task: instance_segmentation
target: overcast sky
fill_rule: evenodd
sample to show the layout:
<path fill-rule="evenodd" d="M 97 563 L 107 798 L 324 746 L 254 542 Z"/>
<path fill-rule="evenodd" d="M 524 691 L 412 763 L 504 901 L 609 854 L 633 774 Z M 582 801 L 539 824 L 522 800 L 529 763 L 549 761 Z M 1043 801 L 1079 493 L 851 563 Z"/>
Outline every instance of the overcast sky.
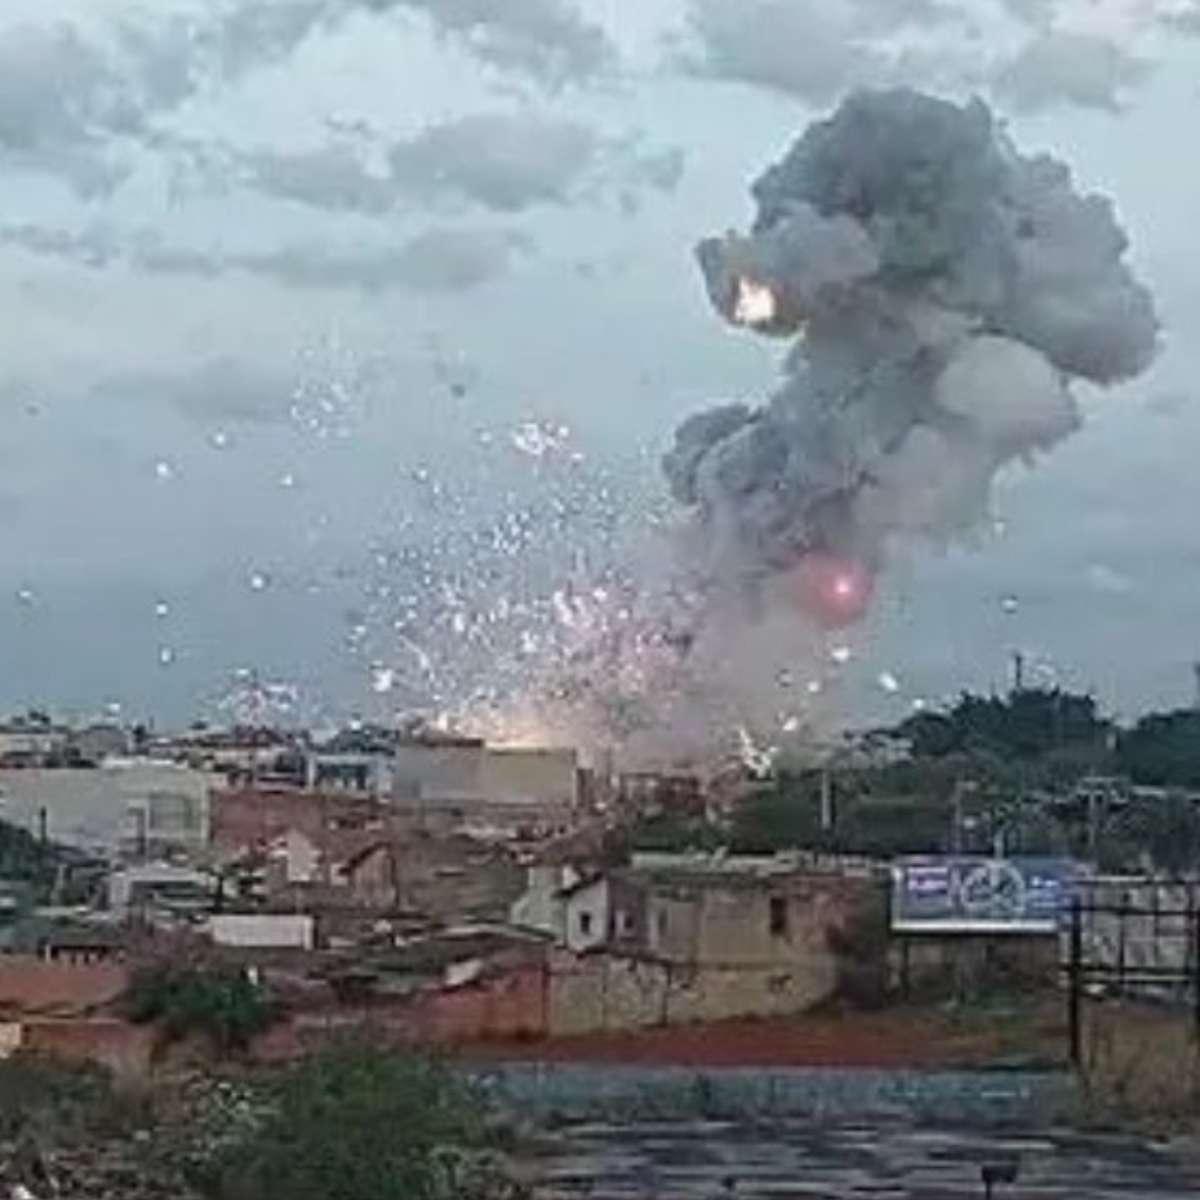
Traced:
<path fill-rule="evenodd" d="M 447 531 L 525 521 L 522 540 L 491 539 L 491 595 L 548 588 L 575 535 L 543 538 L 538 522 L 568 506 L 581 544 L 617 558 L 663 501 L 655 464 L 681 416 L 721 398 L 764 396 L 776 378 L 778 346 L 726 328 L 711 311 L 691 252 L 698 238 L 746 223 L 749 182 L 851 86 L 908 83 L 950 96 L 986 95 L 1023 149 L 1048 149 L 1071 162 L 1082 185 L 1112 194 L 1164 323 L 1163 352 L 1151 373 L 1125 389 L 1085 394 L 1086 429 L 1042 462 L 1009 476 L 995 499 L 997 523 L 968 548 L 899 547 L 874 617 L 854 634 L 840 702 L 854 718 L 897 715 L 963 686 L 1003 685 L 1011 651 L 1024 649 L 1038 678 L 1094 689 L 1113 712 L 1189 702 L 1200 643 L 1200 420 L 1192 385 L 1200 344 L 1194 225 L 1200 194 L 1192 124 L 1200 111 L 1200 5 L 1163 0 L 176 0 L 6 0 L 0 8 L 0 537 L 0 704 L 185 719 L 244 689 L 245 673 L 298 690 L 304 711 L 381 713 L 405 691 L 394 682 L 422 664 L 408 589 L 442 590 L 447 613 L 470 605 L 444 588 L 442 573 L 484 574 Z"/>

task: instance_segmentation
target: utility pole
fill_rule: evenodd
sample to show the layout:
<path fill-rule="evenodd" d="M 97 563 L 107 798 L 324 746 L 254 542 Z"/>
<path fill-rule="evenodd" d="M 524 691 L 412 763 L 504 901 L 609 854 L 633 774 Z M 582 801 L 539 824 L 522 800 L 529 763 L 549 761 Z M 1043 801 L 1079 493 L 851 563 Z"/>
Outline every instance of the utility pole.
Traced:
<path fill-rule="evenodd" d="M 822 831 L 830 831 L 833 826 L 833 795 L 831 771 L 830 765 L 827 761 L 822 767 L 820 775 L 820 822 Z"/>
<path fill-rule="evenodd" d="M 963 798 L 964 782 L 960 780 L 955 783 L 953 794 L 953 805 L 951 839 L 951 850 L 954 855 L 962 854 L 963 816 Z"/>
<path fill-rule="evenodd" d="M 1024 676 L 1025 658 L 1024 653 L 1018 650 L 1013 652 L 1013 690 L 1014 694 L 1018 694 L 1024 691 Z"/>

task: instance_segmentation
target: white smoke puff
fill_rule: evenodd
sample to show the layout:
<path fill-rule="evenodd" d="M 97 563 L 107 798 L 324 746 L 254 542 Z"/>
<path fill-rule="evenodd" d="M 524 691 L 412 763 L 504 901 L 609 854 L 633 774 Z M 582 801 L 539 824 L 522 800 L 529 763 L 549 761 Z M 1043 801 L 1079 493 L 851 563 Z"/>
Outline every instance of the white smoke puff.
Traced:
<path fill-rule="evenodd" d="M 1015 269 L 1004 324 L 1013 335 L 1038 347 L 1062 370 L 1103 384 L 1138 376 L 1150 363 L 1157 348 L 1158 324 L 1151 296 L 1122 261 L 1129 240 L 1115 220 L 1111 201 L 1096 195 L 1079 196 L 1073 189 L 1070 170 L 1063 164 L 1045 156 L 1021 162 L 1012 182 L 1016 213 L 1012 243 Z"/>
<path fill-rule="evenodd" d="M 882 462 L 872 481 L 858 493 L 855 508 L 855 524 L 875 540 L 894 533 L 916 533 L 939 541 L 967 529 L 986 515 L 992 479 L 998 460 L 982 441 L 962 439 L 929 427 L 917 426 L 908 435 L 900 447 Z"/>
<path fill-rule="evenodd" d="M 936 383 L 935 400 L 942 409 L 967 419 L 973 432 L 1002 453 L 1008 446 L 1017 454 L 1033 446 L 1045 447 L 1071 434 L 1079 423 L 1078 410 L 1060 375 L 1042 354 L 1021 343 L 998 337 L 979 337 L 968 340 L 952 358 Z"/>

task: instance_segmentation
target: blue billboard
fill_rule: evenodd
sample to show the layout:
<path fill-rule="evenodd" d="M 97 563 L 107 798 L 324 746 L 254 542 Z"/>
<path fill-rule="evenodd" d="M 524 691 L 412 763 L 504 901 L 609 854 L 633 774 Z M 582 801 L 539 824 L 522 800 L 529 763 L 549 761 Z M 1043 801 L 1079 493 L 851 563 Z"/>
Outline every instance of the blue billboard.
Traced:
<path fill-rule="evenodd" d="M 1058 858 L 1020 858 L 998 859 L 983 856 L 909 857 L 894 863 L 891 926 L 897 933 L 1055 933 L 1074 895 L 1079 869 L 1074 861 Z"/>

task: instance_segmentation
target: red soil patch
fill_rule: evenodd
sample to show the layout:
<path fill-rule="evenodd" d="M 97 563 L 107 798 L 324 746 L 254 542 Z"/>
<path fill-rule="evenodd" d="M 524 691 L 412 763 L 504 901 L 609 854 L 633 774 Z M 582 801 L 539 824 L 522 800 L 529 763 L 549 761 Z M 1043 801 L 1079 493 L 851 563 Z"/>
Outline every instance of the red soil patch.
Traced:
<path fill-rule="evenodd" d="M 583 1062 L 677 1066 L 924 1068 L 982 1065 L 1016 1053 L 1052 1055 L 1063 1051 L 1061 1040 L 1028 1028 L 1028 1045 L 1014 1046 L 1011 1035 L 999 1029 L 964 1030 L 935 1012 L 893 1011 L 877 1014 L 808 1015 L 782 1019 L 737 1021 L 568 1038 L 462 1047 L 462 1057 L 547 1062 Z"/>

